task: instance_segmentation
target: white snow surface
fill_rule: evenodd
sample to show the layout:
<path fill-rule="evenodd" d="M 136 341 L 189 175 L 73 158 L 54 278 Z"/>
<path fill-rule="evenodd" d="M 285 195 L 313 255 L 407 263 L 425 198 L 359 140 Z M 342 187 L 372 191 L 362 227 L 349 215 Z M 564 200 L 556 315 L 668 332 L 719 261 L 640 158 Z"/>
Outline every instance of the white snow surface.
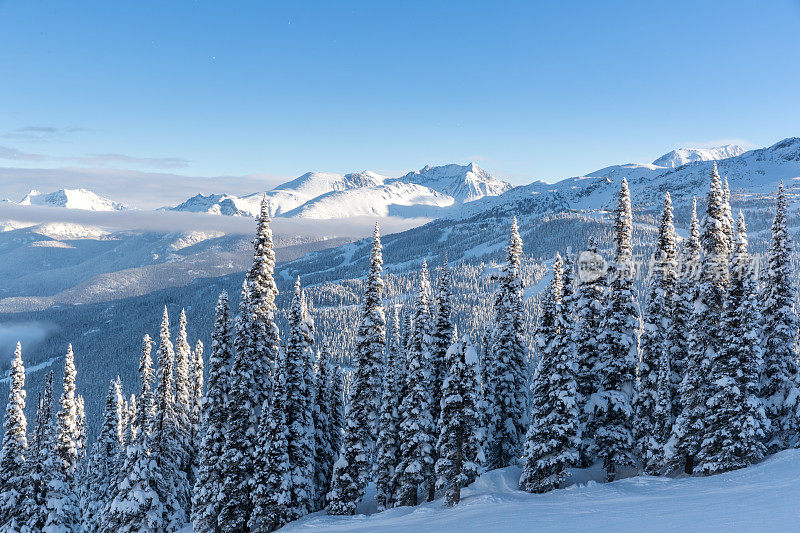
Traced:
<path fill-rule="evenodd" d="M 657 166 L 673 168 L 697 161 L 709 161 L 720 160 L 738 156 L 744 154 L 746 150 L 742 147 L 738 145 L 729 144 L 722 146 L 703 149 L 681 148 L 672 151 L 660 157 L 653 162 L 653 165 Z"/>
<path fill-rule="evenodd" d="M 176 206 L 164 208 L 168 210 L 209 213 L 213 214 L 255 216 L 259 212 L 261 199 L 266 196 L 272 216 L 319 219 L 342 218 L 365 215 L 374 216 L 401 216 L 405 217 L 436 216 L 443 210 L 488 196 L 497 196 L 513 188 L 511 184 L 497 179 L 474 163 L 466 165 L 427 166 L 398 178 L 392 178 L 371 171 L 343 174 L 324 172 L 310 172 L 263 193 L 259 192 L 241 197 L 228 194 L 197 195 Z"/>
<path fill-rule="evenodd" d="M 95 211 L 118 211 L 128 209 L 124 204 L 102 197 L 87 189 L 81 188 L 77 189 L 62 189 L 46 194 L 34 189 L 29 192 L 19 203 L 19 205 L 31 205 Z"/>
<path fill-rule="evenodd" d="M 577 484 L 539 496 L 517 490 L 520 469 L 513 467 L 488 472 L 463 491 L 461 503 L 451 509 L 443 508 L 443 499 L 413 507 L 402 507 L 374 513 L 374 486 L 368 493 L 358 510 L 361 514 L 351 517 L 334 517 L 318 511 L 286 526 L 280 531 L 308 531 L 347 532 L 351 531 L 488 533 L 501 532 L 619 532 L 636 531 L 659 532 L 690 531 L 765 532 L 798 530 L 797 512 L 800 501 L 800 450 L 787 450 L 745 469 L 709 477 L 688 477 L 676 478 L 640 476 L 602 484 L 588 478 L 600 472 L 576 471 Z"/>

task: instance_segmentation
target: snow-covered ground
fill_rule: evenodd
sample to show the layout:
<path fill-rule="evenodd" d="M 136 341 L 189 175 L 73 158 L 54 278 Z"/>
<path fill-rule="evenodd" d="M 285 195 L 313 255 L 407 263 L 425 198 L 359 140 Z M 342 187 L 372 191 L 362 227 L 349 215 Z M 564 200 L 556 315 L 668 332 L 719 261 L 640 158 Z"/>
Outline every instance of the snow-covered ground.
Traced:
<path fill-rule="evenodd" d="M 334 517 L 318 512 L 286 526 L 282 531 L 329 531 L 494 533 L 499 532 L 630 532 L 720 531 L 769 532 L 800 531 L 800 450 L 788 450 L 772 456 L 762 463 L 746 469 L 710 477 L 687 477 L 675 479 L 643 476 L 630 478 L 607 484 L 588 481 L 542 495 L 533 495 L 518 490 L 519 469 L 510 468 L 489 472 L 462 492 L 462 502 L 454 508 L 444 509 L 440 500 L 418 506 L 393 509 L 380 513 L 350 517 Z M 371 513 L 374 509 L 369 494 L 360 511 Z"/>

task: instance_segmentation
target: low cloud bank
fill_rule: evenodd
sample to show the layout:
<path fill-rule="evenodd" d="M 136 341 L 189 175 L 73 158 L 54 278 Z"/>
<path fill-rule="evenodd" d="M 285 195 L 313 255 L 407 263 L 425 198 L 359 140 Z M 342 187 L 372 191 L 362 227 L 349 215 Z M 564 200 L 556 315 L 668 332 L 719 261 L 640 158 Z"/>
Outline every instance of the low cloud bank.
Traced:
<path fill-rule="evenodd" d="M 111 231 L 122 231 L 126 230 L 165 232 L 199 231 L 220 232 L 236 235 L 249 235 L 255 233 L 255 222 L 253 218 L 166 211 L 142 211 L 98 212 L 75 210 L 53 207 L 25 206 L 3 203 L 0 207 L 0 221 L 14 221 L 27 224 L 60 223 L 71 223 L 98 227 Z M 429 223 L 429 218 L 370 217 L 365 216 L 328 220 L 275 218 L 272 223 L 274 233 L 283 237 L 304 236 L 316 236 L 357 238 L 369 236 L 376 221 L 380 222 L 382 234 L 394 233 Z"/>

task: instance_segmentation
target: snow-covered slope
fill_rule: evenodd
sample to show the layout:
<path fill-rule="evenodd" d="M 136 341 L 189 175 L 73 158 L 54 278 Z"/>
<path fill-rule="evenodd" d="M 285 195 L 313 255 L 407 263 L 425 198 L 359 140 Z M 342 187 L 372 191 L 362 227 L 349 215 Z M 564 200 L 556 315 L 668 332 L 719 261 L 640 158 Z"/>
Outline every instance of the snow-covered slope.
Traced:
<path fill-rule="evenodd" d="M 488 196 L 496 196 L 511 189 L 511 185 L 495 178 L 475 164 L 465 165 L 428 166 L 399 178 L 391 178 L 369 171 L 346 174 L 310 172 L 266 192 L 240 197 L 226 194 L 198 195 L 177 206 L 166 208 L 170 210 L 229 215 L 256 215 L 259 209 L 261 198 L 266 195 L 273 216 L 309 218 L 343 218 L 362 215 L 415 217 L 424 216 L 440 216 L 444 210 Z"/>
<path fill-rule="evenodd" d="M 333 173 L 321 172 L 310 172 L 276 187 L 272 190 L 292 191 L 304 195 L 310 199 L 334 191 L 342 191 L 362 187 L 369 187 L 383 184 L 387 177 L 378 174 L 370 171 L 342 175 Z"/>
<path fill-rule="evenodd" d="M 511 189 L 513 185 L 497 179 L 474 163 L 464 166 L 453 164 L 435 167 L 427 166 L 418 171 L 410 172 L 396 181 L 420 184 L 450 196 L 458 203 L 470 202 L 488 196 L 497 196 Z"/>
<path fill-rule="evenodd" d="M 19 205 L 30 205 L 54 207 L 62 207 L 70 209 L 77 209 L 93 211 L 117 211 L 126 209 L 125 205 L 100 196 L 89 190 L 81 188 L 79 189 L 63 189 L 50 193 L 46 194 L 36 190 L 31 190 L 19 203 Z"/>
<path fill-rule="evenodd" d="M 563 489 L 540 495 L 529 494 L 518 490 L 519 470 L 513 467 L 486 473 L 462 492 L 462 502 L 446 510 L 441 499 L 414 507 L 402 507 L 364 516 L 374 508 L 373 502 L 364 502 L 354 517 L 335 517 L 319 512 L 289 524 L 280 531 L 371 532 L 459 533 L 520 532 L 621 532 L 644 531 L 656 533 L 681 531 L 710 532 L 798 531 L 797 506 L 800 501 L 800 450 L 788 450 L 771 457 L 760 464 L 741 470 L 715 476 L 673 479 L 661 477 L 634 477 L 606 484 L 588 480 Z M 372 490 L 367 497 L 375 497 Z"/>
<path fill-rule="evenodd" d="M 745 149 L 740 146 L 731 144 L 718 147 L 705 149 L 680 148 L 663 155 L 654 161 L 653 165 L 672 168 L 678 167 L 691 162 L 720 160 L 741 155 L 745 153 Z"/>
<path fill-rule="evenodd" d="M 417 217 L 436 217 L 442 209 L 453 205 L 455 201 L 452 197 L 427 187 L 411 183 L 395 182 L 389 184 L 356 188 L 324 194 L 291 211 L 284 213 L 286 217 L 312 218 L 317 219 L 342 218 L 366 215 L 383 217 L 388 216 Z"/>

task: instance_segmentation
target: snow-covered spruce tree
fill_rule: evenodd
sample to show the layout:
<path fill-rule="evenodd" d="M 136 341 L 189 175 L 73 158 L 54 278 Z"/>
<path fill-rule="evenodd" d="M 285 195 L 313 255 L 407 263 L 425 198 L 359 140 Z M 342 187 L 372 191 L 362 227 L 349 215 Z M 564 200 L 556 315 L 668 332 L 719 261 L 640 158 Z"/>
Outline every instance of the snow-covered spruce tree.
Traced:
<path fill-rule="evenodd" d="M 455 342 L 446 352 L 445 361 L 447 369 L 443 383 L 441 398 L 440 418 L 438 422 L 439 432 L 437 441 L 438 457 L 435 467 L 438 488 L 445 490 L 445 505 L 449 506 L 460 503 L 460 489 L 475 480 L 483 455 L 480 439 L 481 435 L 478 407 L 478 387 L 476 374 L 477 352 L 471 344 L 469 336 L 465 335 L 461 340 Z"/>
<path fill-rule="evenodd" d="M 515 216 L 510 231 L 509 243 L 506 249 L 506 260 L 499 277 L 499 286 L 495 301 L 495 319 L 491 357 L 487 371 L 491 396 L 489 409 L 491 418 L 488 422 L 490 432 L 487 453 L 487 468 L 491 469 L 504 467 L 517 462 L 525 435 L 524 418 L 527 408 L 526 365 L 526 352 L 523 339 L 523 290 L 521 274 L 522 241 Z"/>
<path fill-rule="evenodd" d="M 445 355 L 453 341 L 452 305 L 451 301 L 452 297 L 451 291 L 450 270 L 445 257 L 438 284 L 435 305 L 435 317 L 433 325 L 431 347 L 432 395 L 434 399 L 440 399 L 444 377 L 447 371 L 447 367 L 445 363 Z M 432 416 L 434 421 L 438 421 L 440 407 L 437 400 L 432 407 Z"/>
<path fill-rule="evenodd" d="M 292 482 L 289 449 L 290 431 L 287 422 L 285 401 L 287 396 L 286 385 L 287 372 L 285 356 L 279 355 L 275 370 L 274 393 L 272 401 L 263 413 L 259 424 L 257 461 L 252 486 L 253 509 L 247 525 L 252 532 L 269 532 L 278 529 L 290 521 L 293 507 L 291 489 Z"/>
<path fill-rule="evenodd" d="M 150 455 L 149 467 L 150 485 L 160 504 L 153 510 L 161 512 L 161 516 L 149 515 L 148 522 L 156 524 L 159 531 L 176 531 L 186 523 L 186 517 L 178 493 L 186 489 L 185 477 L 180 470 L 180 443 L 177 437 L 177 421 L 173 383 L 174 349 L 170 338 L 168 313 L 165 305 L 160 331 L 160 337 L 157 355 L 157 383 L 155 391 L 153 419 L 150 423 L 150 437 L 147 445 Z"/>
<path fill-rule="evenodd" d="M 237 336 L 243 334 L 249 336 L 249 344 L 252 351 L 251 362 L 253 380 L 252 389 L 255 395 L 252 404 L 257 412 L 251 427 L 252 436 L 256 434 L 258 423 L 258 416 L 265 401 L 270 401 L 272 394 L 272 369 L 277 356 L 280 343 L 279 329 L 275 322 L 274 313 L 276 309 L 275 300 L 278 294 L 278 289 L 274 279 L 275 256 L 269 209 L 266 195 L 262 201 L 257 223 L 257 232 L 254 241 L 254 256 L 252 265 L 246 276 L 248 287 L 248 307 L 251 314 L 249 327 L 244 331 L 237 330 Z"/>
<path fill-rule="evenodd" d="M 345 424 L 344 440 L 339 458 L 334 467 L 332 489 L 329 495 L 330 502 L 328 513 L 336 515 L 353 514 L 356 506 L 363 496 L 370 472 L 371 462 L 377 431 L 378 407 L 385 335 L 385 317 L 382 305 L 384 286 L 382 276 L 382 249 L 377 222 L 373 234 L 369 270 L 353 357 L 354 366 L 351 387 L 351 396 Z"/>
<path fill-rule="evenodd" d="M 761 359 L 757 326 L 759 319 L 750 258 L 747 249 L 747 238 L 744 220 L 740 213 L 736 250 L 734 255 L 731 281 L 722 322 L 725 338 L 723 347 L 710 362 L 710 372 L 708 377 L 709 397 L 706 403 L 707 410 L 705 426 L 706 430 L 698 457 L 700 471 L 707 475 L 724 472 L 744 467 L 763 456 L 765 451 L 763 445 L 765 416 L 757 402 L 751 408 L 746 383 L 752 381 L 752 365 Z M 745 378 L 745 371 L 751 374 L 750 378 Z"/>
<path fill-rule="evenodd" d="M 273 365 L 278 353 L 280 338 L 279 331 L 274 319 L 275 301 L 278 291 L 274 278 L 275 257 L 268 202 L 264 196 L 257 222 L 257 233 L 253 243 L 254 253 L 253 263 L 245 278 L 240 299 L 234 342 L 235 355 L 231 367 L 231 384 L 229 390 L 230 408 L 222 461 L 224 474 L 223 491 L 227 498 L 217 522 L 226 531 L 241 531 L 246 526 L 252 505 L 250 500 L 249 487 L 254 471 L 254 454 L 260 416 L 264 405 L 268 405 L 272 395 L 272 375 Z"/>
<path fill-rule="evenodd" d="M 22 531 L 28 519 L 27 515 L 30 508 L 25 502 L 30 496 L 30 482 L 26 465 L 27 437 L 27 421 L 24 413 L 26 396 L 25 383 L 25 371 L 21 354 L 21 345 L 18 341 L 10 368 L 10 391 L 4 419 L 4 432 L 0 457 L 0 525 L 7 531 Z"/>
<path fill-rule="evenodd" d="M 716 360 L 724 346 L 721 325 L 728 280 L 728 264 L 729 256 L 728 241 L 724 231 L 725 203 L 721 180 L 715 165 L 711 173 L 706 215 L 703 219 L 701 241 L 703 252 L 701 272 L 688 337 L 689 350 L 686 359 L 687 368 L 680 392 L 682 410 L 673 425 L 672 435 L 668 445 L 670 453 L 669 463 L 671 468 L 684 467 L 685 472 L 691 474 L 694 470 L 695 458 L 700 448 L 705 429 L 707 410 L 706 406 L 710 396 L 707 377 L 711 361 Z"/>
<path fill-rule="evenodd" d="M 187 319 L 184 308 L 180 310 L 179 327 L 174 346 L 175 353 L 172 384 L 175 401 L 176 424 L 179 462 L 182 471 L 189 480 L 191 458 L 193 454 L 193 444 L 191 440 L 191 414 L 192 404 L 191 391 L 192 387 L 190 374 L 192 351 L 188 341 L 187 328 Z M 188 509 L 188 503 L 183 498 L 186 494 L 178 494 L 182 506 Z"/>
<path fill-rule="evenodd" d="M 44 392 L 40 392 L 34 431 L 26 455 L 26 462 L 30 476 L 31 490 L 30 498 L 25 500 L 30 504 L 27 525 L 32 531 L 40 531 L 45 523 L 47 515 L 46 503 L 48 475 L 50 470 L 55 467 L 55 454 L 54 439 L 56 434 L 53 414 L 54 406 L 53 373 L 51 370 L 45 378 Z"/>
<path fill-rule="evenodd" d="M 165 529 L 164 516 L 166 512 L 155 485 L 159 482 L 161 473 L 157 456 L 148 454 L 148 447 L 153 441 L 153 436 L 150 431 L 151 425 L 155 420 L 153 393 L 154 371 L 152 366 L 151 351 L 152 342 L 149 335 L 145 335 L 139 366 L 141 389 L 133 425 L 137 430 L 126 447 L 125 458 L 113 499 L 106 503 L 100 528 L 103 533 L 121 532 L 126 533 L 143 532 L 154 533 Z"/>
<path fill-rule="evenodd" d="M 656 387 L 656 403 L 653 410 L 653 419 L 652 434 L 648 442 L 647 473 L 651 475 L 657 475 L 662 474 L 666 466 L 666 447 L 670 437 L 673 420 L 672 416 L 671 387 L 671 372 L 669 364 L 669 355 L 665 350 L 659 359 L 658 376 Z"/>
<path fill-rule="evenodd" d="M 599 458 L 603 461 L 608 481 L 613 481 L 621 467 L 635 466 L 637 462 L 636 443 L 634 436 L 634 401 L 639 339 L 638 334 L 641 319 L 635 298 L 633 283 L 635 273 L 632 257 L 632 215 L 630 195 L 627 180 L 623 177 L 615 213 L 615 256 L 612 267 L 607 306 L 600 338 L 601 347 L 600 351 L 599 374 L 601 379 L 600 390 L 594 402 L 595 438 Z"/>
<path fill-rule="evenodd" d="M 373 475 L 376 483 L 376 498 L 379 510 L 383 510 L 392 506 L 393 501 L 395 468 L 398 462 L 399 442 L 400 406 L 402 401 L 402 389 L 401 382 L 405 381 L 405 354 L 401 347 L 399 309 L 395 304 L 393 311 L 393 318 L 392 329 L 387 350 L 387 356 L 380 407 L 380 413 L 377 448 Z"/>
<path fill-rule="evenodd" d="M 670 354 L 669 366 L 671 371 L 670 384 L 670 396 L 672 400 L 672 417 L 676 418 L 682 411 L 683 406 L 680 391 L 682 382 L 687 372 L 687 355 L 689 348 L 688 336 L 693 318 L 694 307 L 697 291 L 696 287 L 700 272 L 701 260 L 700 230 L 696 207 L 696 198 L 693 198 L 688 238 L 684 240 L 681 248 L 680 257 L 676 272 L 677 277 L 673 302 L 672 325 L 669 336 Z"/>
<path fill-rule="evenodd" d="M 191 395 L 192 399 L 191 422 L 191 436 L 195 449 L 195 454 L 200 436 L 201 417 L 204 388 L 204 345 L 202 341 L 198 340 L 193 351 L 193 364 L 191 376 L 191 382 L 192 386 Z M 196 455 L 193 459 L 193 465 L 197 468 Z"/>
<path fill-rule="evenodd" d="M 318 510 L 324 508 L 327 494 L 329 490 L 338 448 L 334 446 L 336 432 L 340 431 L 340 427 L 334 427 L 332 408 L 332 380 L 333 372 L 330 352 L 326 342 L 322 342 L 315 363 L 314 386 L 315 405 L 313 411 L 314 443 L 314 485 L 315 489 L 312 510 Z"/>
<path fill-rule="evenodd" d="M 83 511 L 86 528 L 92 531 L 97 531 L 100 526 L 105 505 L 114 498 L 113 491 L 120 465 L 118 460 L 122 441 L 121 431 L 123 411 L 121 390 L 119 380 L 111 380 L 105 402 L 101 431 L 94 446 L 89 469 L 90 475 L 88 488 L 89 498 L 87 507 Z"/>
<path fill-rule="evenodd" d="M 724 329 L 731 338 L 726 341 L 727 349 L 740 353 L 741 371 L 736 374 L 745 399 L 745 416 L 742 425 L 743 452 L 747 464 L 755 463 L 767 454 L 765 443 L 770 424 L 760 394 L 760 373 L 763 363 L 761 319 L 757 281 L 753 259 L 749 254 L 747 248 L 748 244 L 744 218 L 740 211 L 737 228 L 738 236 L 733 265 L 734 278 L 728 298 L 729 312 L 727 309 Z M 736 320 L 741 324 L 738 336 L 732 333 L 737 328 L 726 325 Z M 741 299 L 732 297 L 741 294 Z"/>
<path fill-rule="evenodd" d="M 607 278 L 605 261 L 599 252 L 596 240 L 590 237 L 588 248 L 579 255 L 576 275 L 578 280 L 577 291 L 574 299 L 575 319 L 572 336 L 576 359 L 576 383 L 578 395 L 579 415 L 579 464 L 584 467 L 591 465 L 597 459 L 597 448 L 595 443 L 593 398 L 600 388 L 599 366 L 600 356 L 600 344 L 599 339 L 605 310 L 604 303 L 607 296 Z"/>
<path fill-rule="evenodd" d="M 430 286 L 426 263 L 423 261 L 420 277 L 418 294 L 414 306 L 414 326 L 407 358 L 406 392 L 401 404 L 400 445 L 399 463 L 396 469 L 397 501 L 399 505 L 413 506 L 417 504 L 418 490 L 429 491 L 431 483 L 435 483 L 434 477 L 433 448 L 435 444 L 435 424 L 432 419 L 430 406 L 433 400 L 429 385 L 431 381 L 430 354 Z"/>
<path fill-rule="evenodd" d="M 797 383 L 798 371 L 796 361 L 796 337 L 798 328 L 797 317 L 792 304 L 795 296 L 792 283 L 793 275 L 791 264 L 791 244 L 787 226 L 787 201 L 782 182 L 777 192 L 776 209 L 766 267 L 763 278 L 762 301 L 763 327 L 763 350 L 764 362 L 761 381 L 761 393 L 771 425 L 767 441 L 768 451 L 773 452 L 796 445 L 799 423 L 797 410 L 800 399 Z"/>
<path fill-rule="evenodd" d="M 526 436 L 520 488 L 528 492 L 543 493 L 558 488 L 568 476 L 567 469 L 576 466 L 578 459 L 578 414 L 576 380 L 576 367 L 570 345 L 567 312 L 563 305 L 564 281 L 561 258 L 557 253 L 553 266 L 553 278 L 542 305 L 542 314 L 536 340 L 541 357 L 531 388 L 532 396 L 531 423 Z"/>
<path fill-rule="evenodd" d="M 201 441 L 198 450 L 198 474 L 194 489 L 192 516 L 194 528 L 198 533 L 214 533 L 217 529 L 217 517 L 222 506 L 222 494 L 223 472 L 221 463 L 227 425 L 228 391 L 232 356 L 230 311 L 227 293 L 223 291 L 218 298 L 209 362 L 208 389 L 202 403 L 202 424 L 200 430 Z"/>
<path fill-rule="evenodd" d="M 252 508 L 252 504 L 249 486 L 254 472 L 255 448 L 255 437 L 251 429 L 257 418 L 257 409 L 254 403 L 260 395 L 253 392 L 254 370 L 250 364 L 253 352 L 247 332 L 253 324 L 252 313 L 250 309 L 248 284 L 246 280 L 243 286 L 239 306 L 239 313 L 236 319 L 235 351 L 230 369 L 230 384 L 228 388 L 227 419 L 221 464 L 223 502 L 216 522 L 223 531 L 237 532 L 246 530 L 247 524 Z"/>
<path fill-rule="evenodd" d="M 736 243 L 734 231 L 735 224 L 732 213 L 731 200 L 731 195 L 728 183 L 727 176 L 723 180 L 723 209 L 724 215 L 723 219 L 724 225 L 724 231 L 728 241 L 729 252 L 733 253 Z"/>
<path fill-rule="evenodd" d="M 309 382 L 309 353 L 312 349 L 312 338 L 313 326 L 306 314 L 303 295 L 299 279 L 297 279 L 289 313 L 289 334 L 286 341 L 285 366 L 286 375 L 284 411 L 288 430 L 288 451 L 291 482 L 289 488 L 291 496 L 291 505 L 289 511 L 289 519 L 294 520 L 310 512 L 312 508 L 313 490 L 313 476 L 314 440 L 312 407 L 309 402 L 309 396 L 313 390 L 313 383 Z"/>
<path fill-rule="evenodd" d="M 667 376 L 666 388 L 662 395 L 659 387 L 662 358 L 666 357 L 665 363 L 669 368 L 669 362 L 673 307 L 675 299 L 676 267 L 676 236 L 674 227 L 671 197 L 666 193 L 660 222 L 657 246 L 653 256 L 638 366 L 638 385 L 635 410 L 636 438 L 638 449 L 645 472 L 651 475 L 658 475 L 663 467 L 663 448 L 666 438 L 656 431 L 656 411 L 659 401 L 666 401 L 669 411 L 665 414 L 671 418 L 670 375 Z"/>
<path fill-rule="evenodd" d="M 31 501 L 36 506 L 28 523 L 33 530 L 40 530 L 44 523 L 45 514 L 44 514 L 46 491 L 45 464 L 54 451 L 54 444 L 55 430 L 53 418 L 54 401 L 53 378 L 53 373 L 51 370 L 45 377 L 44 391 L 40 392 L 33 433 L 26 454 L 26 460 L 32 488 Z"/>
<path fill-rule="evenodd" d="M 65 357 L 62 394 L 60 400 L 60 409 L 56 417 L 55 460 L 52 468 L 47 468 L 46 508 L 47 514 L 43 531 L 71 531 L 78 527 L 80 521 L 77 497 L 74 490 L 73 481 L 77 460 L 77 406 L 75 400 L 75 390 L 76 370 L 72 347 L 70 343 Z"/>
<path fill-rule="evenodd" d="M 344 393 L 343 373 L 335 363 L 332 367 L 332 373 L 330 387 L 330 405 L 332 434 L 331 437 L 331 447 L 335 452 L 336 459 L 338 459 L 343 441 L 343 430 L 345 422 Z M 332 468 L 332 473 L 335 469 L 335 460 Z M 325 501 L 330 501 L 327 496 Z"/>

